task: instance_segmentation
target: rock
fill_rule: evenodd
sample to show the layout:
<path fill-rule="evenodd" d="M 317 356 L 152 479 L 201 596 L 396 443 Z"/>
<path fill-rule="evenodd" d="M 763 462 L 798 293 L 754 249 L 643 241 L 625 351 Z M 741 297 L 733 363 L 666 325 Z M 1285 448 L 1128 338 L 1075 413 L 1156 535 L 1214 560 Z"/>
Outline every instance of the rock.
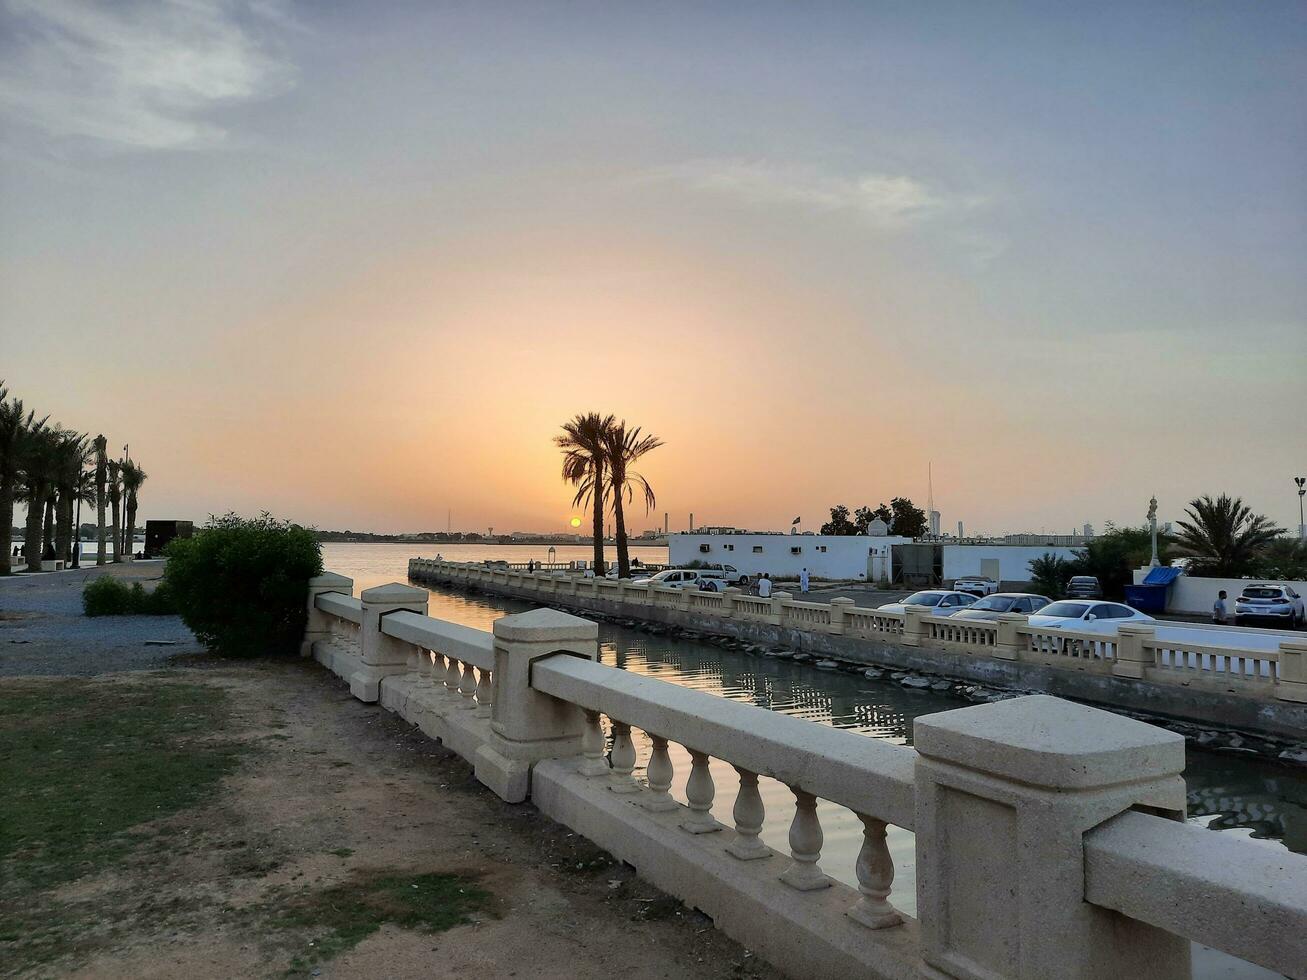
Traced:
<path fill-rule="evenodd" d="M 795 653 L 792 657 L 793 660 L 800 663 L 811 663 L 814 659 L 811 655 L 803 653 Z"/>
<path fill-rule="evenodd" d="M 900 681 L 909 676 L 907 672 L 899 671 L 895 671 L 890 674 L 890 679 L 894 681 Z"/>
<path fill-rule="evenodd" d="M 910 675 L 904 677 L 899 683 L 905 687 L 917 689 L 929 688 L 933 683 L 927 678 L 914 675 Z"/>
<path fill-rule="evenodd" d="M 863 676 L 870 680 L 879 680 L 884 676 L 884 672 L 878 668 L 869 668 L 863 671 Z"/>
<path fill-rule="evenodd" d="M 1295 747 L 1280 752 L 1277 757 L 1279 760 L 1298 764 L 1307 765 L 1307 748 L 1301 747 Z"/>
<path fill-rule="evenodd" d="M 1229 754 L 1256 755 L 1260 754 L 1255 749 L 1229 745 L 1215 747 L 1215 751 Z"/>
<path fill-rule="evenodd" d="M 952 682 L 944 680 L 934 682 L 930 685 L 930 689 L 939 692 L 948 691 L 953 687 Z"/>
<path fill-rule="evenodd" d="M 829 670 L 837 669 L 840 665 L 834 660 L 820 660 L 815 665 L 816 669 Z"/>

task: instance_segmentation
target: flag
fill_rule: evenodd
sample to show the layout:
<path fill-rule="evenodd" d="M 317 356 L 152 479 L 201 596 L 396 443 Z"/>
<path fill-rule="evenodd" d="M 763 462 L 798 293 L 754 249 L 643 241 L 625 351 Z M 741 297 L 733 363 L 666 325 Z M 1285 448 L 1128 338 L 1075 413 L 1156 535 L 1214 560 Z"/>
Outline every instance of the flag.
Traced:
<path fill-rule="evenodd" d="M 792 526 L 798 525 L 801 521 L 801 517 L 795 517 L 792 522 Z"/>

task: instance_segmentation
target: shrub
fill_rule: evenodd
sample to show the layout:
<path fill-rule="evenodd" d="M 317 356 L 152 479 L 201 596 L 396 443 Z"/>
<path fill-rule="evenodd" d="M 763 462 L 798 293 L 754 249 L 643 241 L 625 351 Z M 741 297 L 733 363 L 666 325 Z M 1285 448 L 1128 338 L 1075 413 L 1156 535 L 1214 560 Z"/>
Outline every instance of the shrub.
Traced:
<path fill-rule="evenodd" d="M 1051 553 L 1047 553 L 1029 562 L 1029 569 L 1033 586 L 1038 593 L 1053 599 L 1063 598 L 1070 578 L 1076 571 L 1076 564 Z"/>
<path fill-rule="evenodd" d="M 176 613 L 169 591 L 164 583 L 160 583 L 154 591 L 146 591 L 139 581 L 129 586 L 118 578 L 106 575 L 91 580 L 83 589 L 84 614 L 91 617 L 118 615 L 172 615 Z"/>
<path fill-rule="evenodd" d="M 252 520 L 232 514 L 211 518 L 191 539 L 175 538 L 167 547 L 164 581 L 184 622 L 209 649 L 228 656 L 244 656 L 296 653 L 306 624 L 308 580 L 322 572 L 321 548 L 312 530 L 264 514 Z"/>

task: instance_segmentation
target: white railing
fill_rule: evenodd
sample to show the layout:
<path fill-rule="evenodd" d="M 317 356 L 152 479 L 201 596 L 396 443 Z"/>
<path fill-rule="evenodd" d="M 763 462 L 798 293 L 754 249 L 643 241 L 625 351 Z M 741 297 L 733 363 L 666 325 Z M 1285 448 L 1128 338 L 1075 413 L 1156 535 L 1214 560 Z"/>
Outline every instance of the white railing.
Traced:
<path fill-rule="evenodd" d="M 917 718 L 913 749 L 599 664 L 596 624 L 550 609 L 497 619 L 493 634 L 428 618 L 425 591 L 392 584 L 347 600 L 335 575 L 311 589 L 308 652 L 350 681 L 351 690 L 402 715 L 471 763 L 478 779 L 511 803 L 530 798 L 548 815 L 587 836 L 670 892 L 703 909 L 723 929 L 794 975 L 894 977 L 1186 976 L 1190 939 L 1292 975 L 1307 964 L 1307 858 L 1175 822 L 1183 813 L 1184 739 L 1136 721 L 1049 697 L 1026 697 Z M 818 800 L 851 810 L 864 829 L 850 888 L 823 872 Z M 917 916 L 903 914 L 892 902 L 894 859 L 885 841 L 891 825 L 916 833 Z M 775 779 L 789 788 L 796 804 L 784 855 L 761 840 L 767 817 L 758 779 Z M 671 744 L 683 746 L 690 759 L 683 800 L 671 793 L 678 781 Z M 640 778 L 633 730 L 645 733 L 653 749 Z M 714 800 L 734 789 L 730 822 L 713 817 Z M 732 765 L 737 777 L 724 787 L 709 768 L 714 758 Z"/>
<path fill-rule="evenodd" d="M 410 560 L 410 577 L 429 577 L 458 584 L 500 585 L 540 598 L 569 597 L 619 602 L 637 616 L 640 608 L 670 610 L 792 630 L 857 638 L 1055 667 L 1170 685 L 1182 685 L 1264 700 L 1307 702 L 1307 642 L 1294 635 L 1272 650 L 1216 645 L 1222 638 L 1237 642 L 1235 634 L 1216 634 L 1207 644 L 1174 640 L 1128 624 L 1119 628 L 1121 635 L 1030 626 L 1023 617 L 1002 616 L 997 623 L 929 616 L 926 609 L 908 615 L 856 607 L 848 599 L 822 603 L 795 600 L 783 591 L 766 598 L 746 594 L 733 587 L 719 593 L 681 593 L 671 588 L 632 585 L 629 580 L 587 579 L 550 573 L 498 572 L 499 579 L 485 566 L 417 558 Z"/>

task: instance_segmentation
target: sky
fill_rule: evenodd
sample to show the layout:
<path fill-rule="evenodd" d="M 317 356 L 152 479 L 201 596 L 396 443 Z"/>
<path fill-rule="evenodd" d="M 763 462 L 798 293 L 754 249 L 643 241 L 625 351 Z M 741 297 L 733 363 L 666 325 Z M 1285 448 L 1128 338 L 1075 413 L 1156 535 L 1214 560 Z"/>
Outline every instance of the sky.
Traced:
<path fill-rule="evenodd" d="M 656 513 L 628 518 L 635 529 L 670 523 L 817 528 L 831 505 L 926 497 L 928 463 L 944 528 L 999 532 L 1142 523 L 1152 494 L 1169 521 L 1197 494 L 1235 493 L 1286 527 L 1298 524 L 1295 475 L 1307 475 L 1307 9 L 1302 3 L 474 3 L 92 2 L 0 0 L 0 376 L 30 408 L 130 449 L 147 474 L 141 516 L 203 520 L 208 513 L 269 511 L 311 525 L 384 531 L 444 529 L 563 530 L 574 513 L 551 439 L 575 412 L 610 411 L 666 441 L 641 467 L 658 494 Z"/>

